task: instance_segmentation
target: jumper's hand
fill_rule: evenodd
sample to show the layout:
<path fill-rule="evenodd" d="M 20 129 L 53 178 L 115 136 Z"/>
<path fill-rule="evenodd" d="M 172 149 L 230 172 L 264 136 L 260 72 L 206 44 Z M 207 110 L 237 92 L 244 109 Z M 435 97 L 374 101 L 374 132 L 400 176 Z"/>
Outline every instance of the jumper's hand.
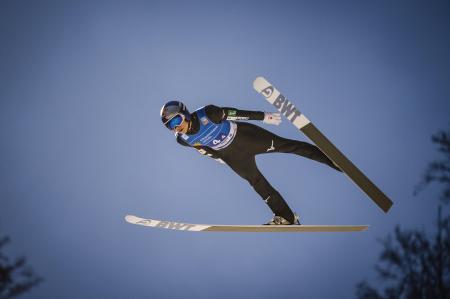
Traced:
<path fill-rule="evenodd" d="M 263 122 L 267 124 L 278 125 L 280 124 L 282 120 L 281 119 L 281 115 L 282 114 L 278 113 L 265 112 L 265 114 Z"/>
<path fill-rule="evenodd" d="M 197 150 L 200 154 L 208 156 L 212 158 L 218 162 L 222 164 L 227 164 L 220 158 L 213 157 L 213 155 L 208 153 L 207 151 L 201 148 L 196 148 Z"/>
<path fill-rule="evenodd" d="M 198 148 L 196 148 L 198 152 L 202 155 L 207 155 L 207 153 L 204 149 Z"/>
<path fill-rule="evenodd" d="M 220 163 L 222 164 L 226 164 L 222 159 L 218 158 L 215 159 L 215 160 Z"/>

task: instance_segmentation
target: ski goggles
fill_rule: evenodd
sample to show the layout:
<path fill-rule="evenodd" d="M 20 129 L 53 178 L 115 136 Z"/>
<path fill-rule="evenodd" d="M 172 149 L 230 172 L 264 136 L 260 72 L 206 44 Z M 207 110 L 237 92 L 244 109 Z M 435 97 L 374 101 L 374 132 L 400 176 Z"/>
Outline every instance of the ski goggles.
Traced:
<path fill-rule="evenodd" d="M 180 114 L 177 114 L 166 122 L 165 124 L 168 129 L 173 130 L 177 127 L 181 125 L 185 119 L 184 115 Z"/>

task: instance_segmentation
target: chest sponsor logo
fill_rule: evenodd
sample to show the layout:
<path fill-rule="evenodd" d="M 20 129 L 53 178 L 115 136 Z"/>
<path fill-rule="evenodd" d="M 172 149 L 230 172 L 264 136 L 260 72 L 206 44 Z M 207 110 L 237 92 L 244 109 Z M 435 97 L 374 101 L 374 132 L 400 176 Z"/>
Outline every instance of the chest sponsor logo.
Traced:
<path fill-rule="evenodd" d="M 217 134 L 217 130 L 219 130 L 219 127 L 217 126 L 213 126 L 215 127 L 210 127 L 204 132 L 208 133 L 203 137 L 200 139 L 201 143 L 205 144 L 211 141 L 212 137 L 213 139 L 215 134 L 216 135 Z"/>
<path fill-rule="evenodd" d="M 207 125 L 209 123 L 209 119 L 208 121 L 207 117 L 203 117 L 202 116 L 201 121 L 203 125 Z"/>

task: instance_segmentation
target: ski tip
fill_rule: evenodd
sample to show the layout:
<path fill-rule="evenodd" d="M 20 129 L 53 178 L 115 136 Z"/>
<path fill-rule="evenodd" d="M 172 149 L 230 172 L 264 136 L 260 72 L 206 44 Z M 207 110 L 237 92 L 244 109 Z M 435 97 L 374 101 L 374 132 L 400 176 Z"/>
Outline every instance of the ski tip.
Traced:
<path fill-rule="evenodd" d="M 131 215 L 127 215 L 124 217 L 127 222 L 131 223 L 135 223 L 137 221 L 135 220 L 139 218 L 138 217 Z"/>
<path fill-rule="evenodd" d="M 253 86 L 256 91 L 260 92 L 263 88 L 267 87 L 267 85 L 268 81 L 263 77 L 262 76 L 258 76 L 253 82 Z"/>

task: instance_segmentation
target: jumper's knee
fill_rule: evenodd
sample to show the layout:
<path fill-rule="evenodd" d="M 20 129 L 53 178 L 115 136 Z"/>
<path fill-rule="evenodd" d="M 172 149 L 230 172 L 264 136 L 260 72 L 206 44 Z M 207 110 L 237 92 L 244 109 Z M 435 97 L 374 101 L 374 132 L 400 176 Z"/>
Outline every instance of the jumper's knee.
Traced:
<path fill-rule="evenodd" d="M 263 176 L 262 175 L 255 178 L 251 181 L 249 181 L 251 185 L 254 189 L 264 200 L 271 196 L 276 194 L 277 192 Z"/>

